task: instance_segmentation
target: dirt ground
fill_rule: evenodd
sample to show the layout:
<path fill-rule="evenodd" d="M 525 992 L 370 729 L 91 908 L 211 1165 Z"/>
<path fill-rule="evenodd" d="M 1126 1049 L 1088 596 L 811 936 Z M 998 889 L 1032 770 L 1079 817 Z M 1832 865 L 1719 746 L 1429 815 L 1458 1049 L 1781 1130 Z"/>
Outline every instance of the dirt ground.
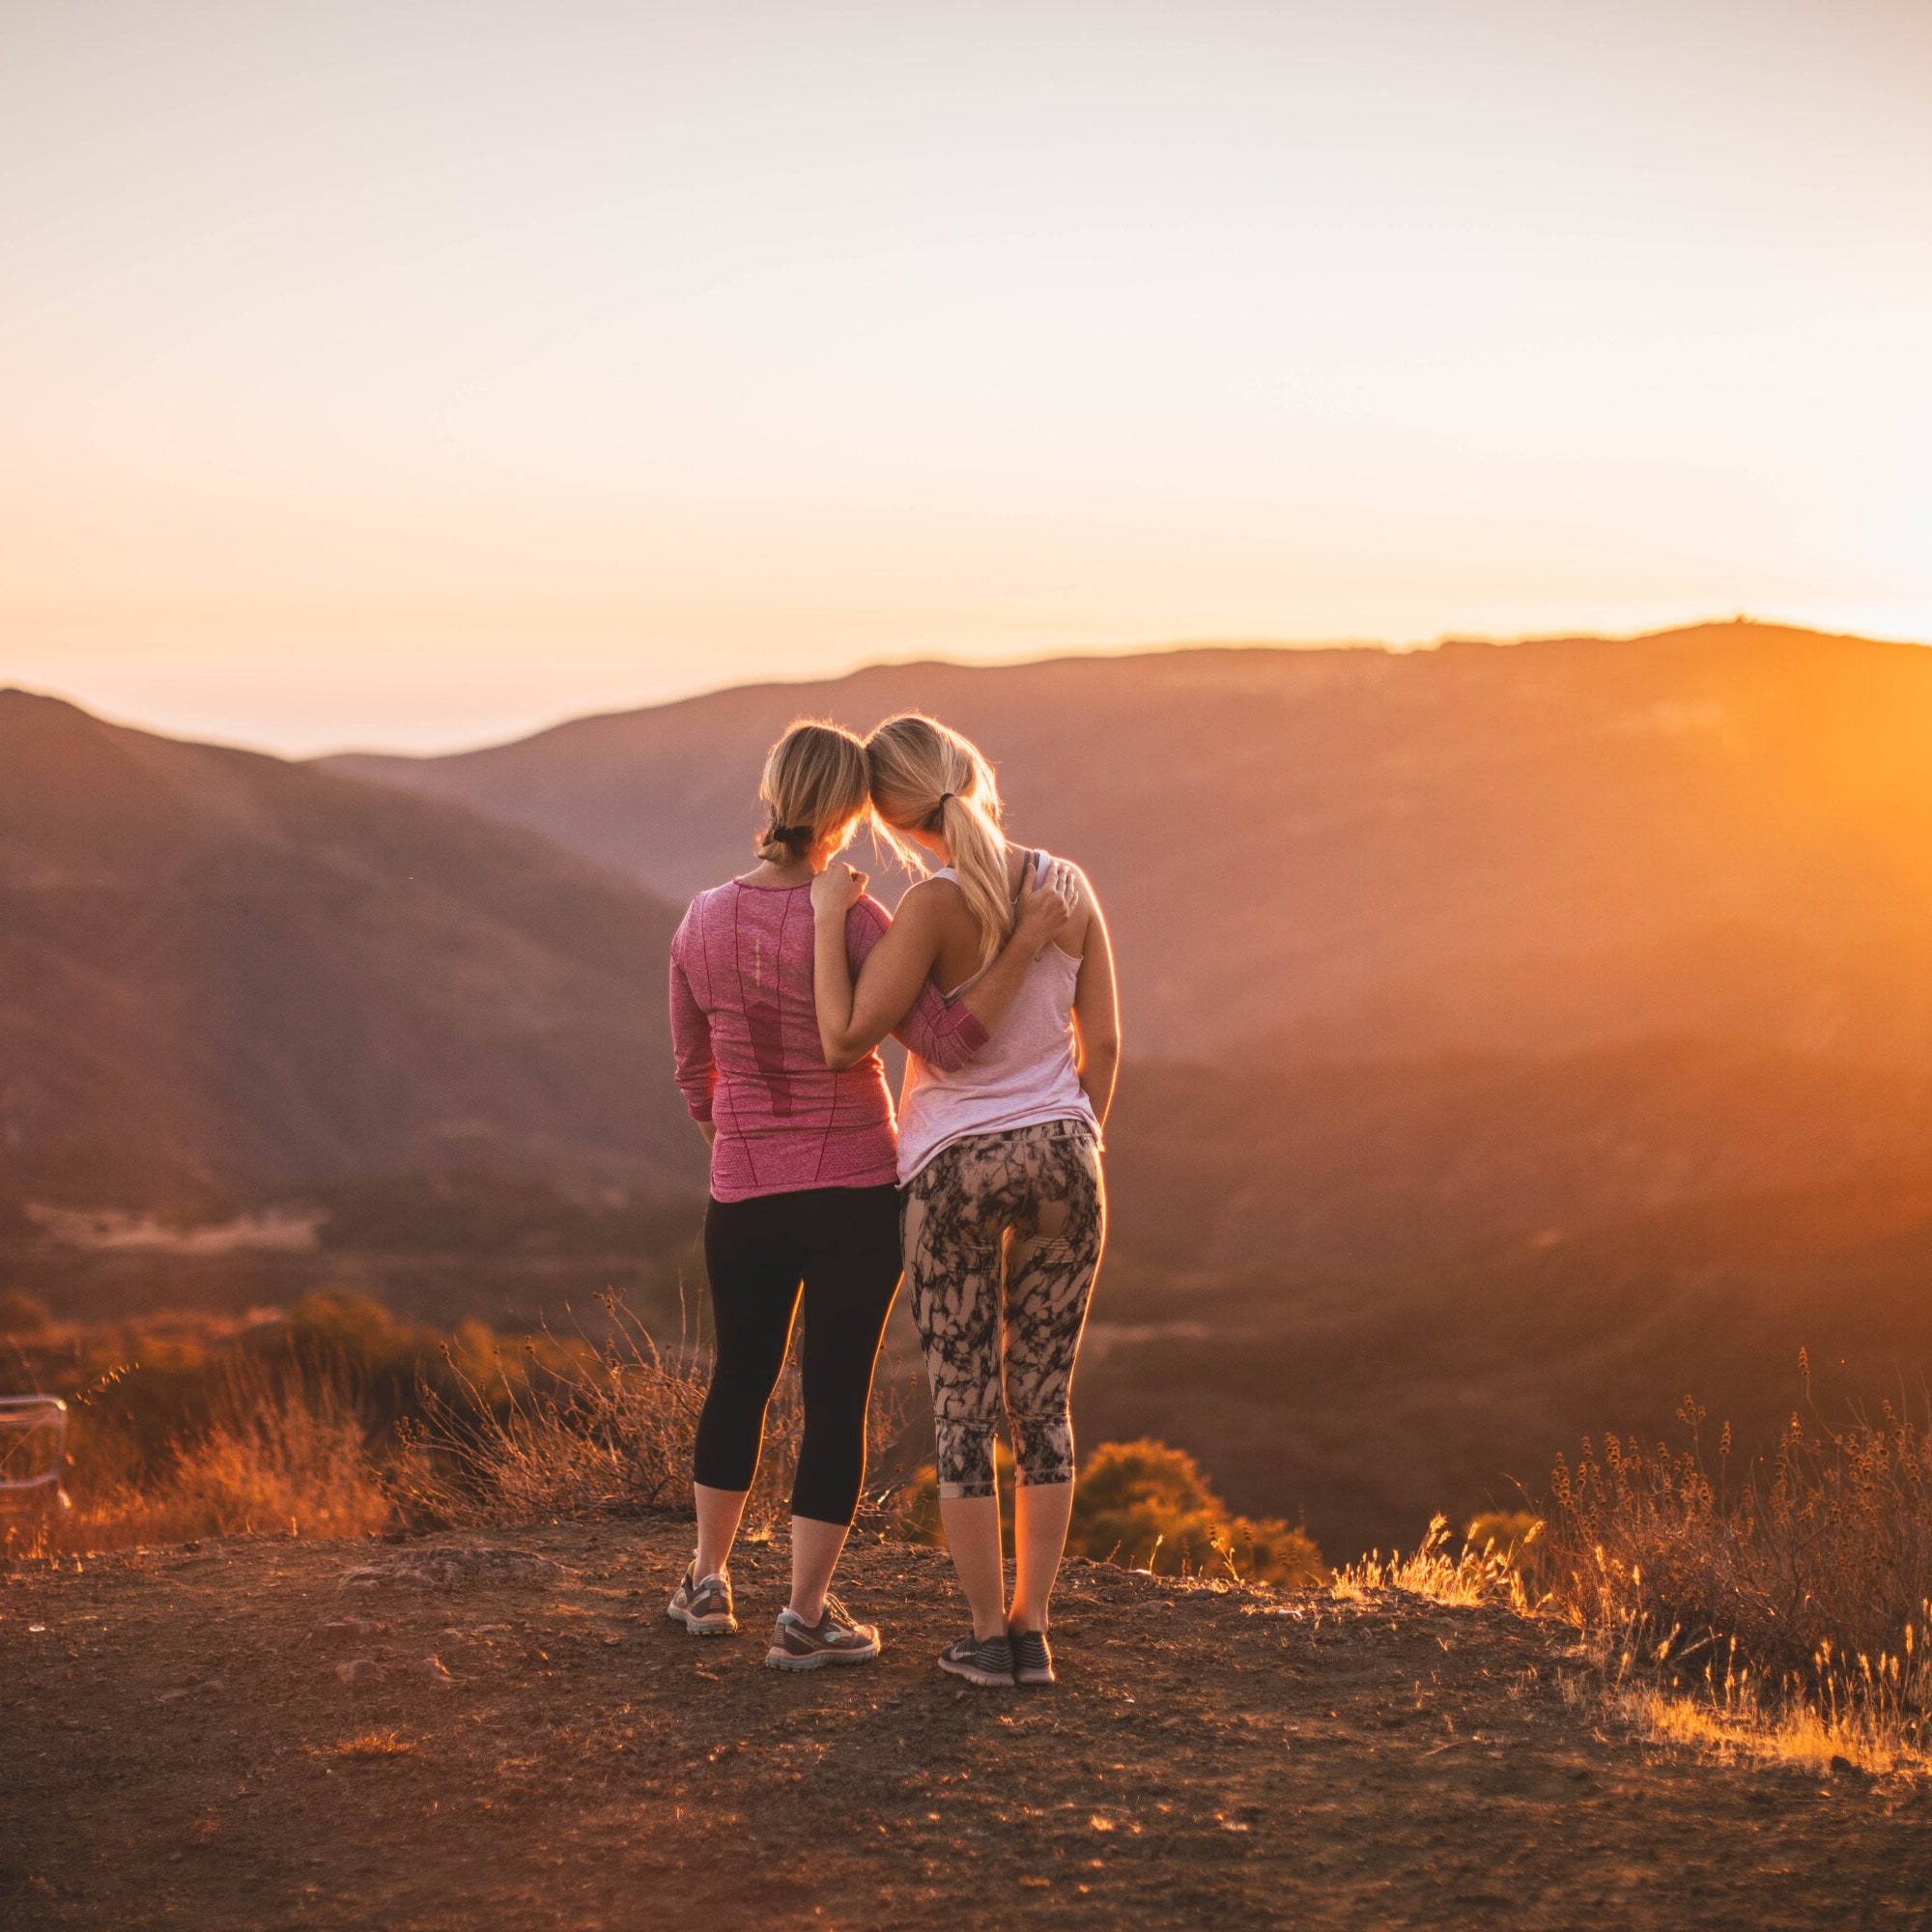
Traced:
<path fill-rule="evenodd" d="M 1932 1924 L 1932 1793 L 1861 1776 L 1726 1766 L 1634 1739 L 1607 1721 L 1558 1633 L 1498 1611 L 1195 1592 L 1086 1563 L 1066 1573 L 1054 1634 L 1064 1681 L 1055 1690 L 977 1691 L 936 1672 L 931 1658 L 960 1624 L 944 1555 L 877 1542 L 853 1550 L 841 1587 L 887 1630 L 878 1664 L 793 1676 L 761 1667 L 770 1616 L 782 1599 L 783 1548 L 743 1548 L 734 1566 L 744 1631 L 735 1639 L 695 1640 L 662 1616 L 689 1531 L 665 1519 L 392 1545 L 241 1541 L 128 1553 L 0 1580 L 0 1926 L 8 1927 L 622 1928 L 795 1925 L 837 1927 L 1878 1927 Z"/>

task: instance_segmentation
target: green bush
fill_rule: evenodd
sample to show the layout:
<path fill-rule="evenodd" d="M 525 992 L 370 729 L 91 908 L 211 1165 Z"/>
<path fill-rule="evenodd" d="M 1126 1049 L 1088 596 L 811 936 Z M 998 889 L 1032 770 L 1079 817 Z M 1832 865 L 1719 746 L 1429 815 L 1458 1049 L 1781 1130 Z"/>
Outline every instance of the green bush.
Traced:
<path fill-rule="evenodd" d="M 1074 1499 L 1069 1548 L 1082 1554 L 1161 1572 L 1233 1575 L 1244 1579 L 1294 1586 L 1321 1582 L 1327 1575 L 1319 1548 L 1305 1532 L 1278 1519 L 1251 1519 L 1230 1512 L 1190 1454 L 1146 1438 L 1130 1442 L 1101 1444 L 1084 1463 Z"/>
<path fill-rule="evenodd" d="M 1081 1461 L 1069 1530 L 1068 1552 L 1161 1574 L 1214 1575 L 1293 1587 L 1321 1583 L 1328 1575 L 1320 1551 L 1307 1533 L 1277 1519 L 1251 1519 L 1233 1513 L 1213 1490 L 1192 1456 L 1159 1441 L 1143 1440 L 1100 1444 Z M 929 1465 L 920 1471 L 909 1488 L 905 1508 L 907 1531 L 915 1540 L 944 1545 L 934 1469 Z M 1003 1441 L 995 1446 L 1003 1522 L 1010 1543 L 1012 1482 L 1011 1459 Z"/>

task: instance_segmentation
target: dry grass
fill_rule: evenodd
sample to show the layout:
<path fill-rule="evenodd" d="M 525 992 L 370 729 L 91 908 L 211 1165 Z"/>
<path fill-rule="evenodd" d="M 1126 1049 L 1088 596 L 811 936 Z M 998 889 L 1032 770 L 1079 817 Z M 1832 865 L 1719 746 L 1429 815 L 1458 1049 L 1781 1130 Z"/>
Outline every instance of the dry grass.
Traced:
<path fill-rule="evenodd" d="M 396 1363 L 418 1337 L 390 1332 L 375 1305 L 317 1297 L 302 1348 L 269 1357 L 233 1346 L 234 1338 L 143 1336 L 140 1361 L 109 1364 L 74 1395 L 69 1501 L 0 1519 L 0 1560 L 79 1554 L 110 1548 L 256 1532 L 357 1537 L 410 1522 L 462 1527 L 691 1506 L 691 1456 L 711 1365 L 708 1352 L 690 1346 L 662 1350 L 614 1295 L 599 1338 L 539 1336 L 516 1346 L 471 1322 L 443 1344 L 436 1374 L 412 1377 L 420 1417 L 397 1416 Z M 768 1408 L 766 1444 L 746 1520 L 755 1532 L 786 1508 L 804 1406 L 796 1363 L 788 1364 Z M 884 1388 L 874 1394 L 869 1441 L 876 1463 L 901 1434 L 904 1400 Z M 875 1520 L 896 1494 L 888 1483 L 865 1499 Z"/>
<path fill-rule="evenodd" d="M 1656 1733 L 1805 1762 L 1841 1757 L 1870 1770 L 1932 1769 L 1932 1679 L 1925 1651 L 1932 1615 L 1932 1445 L 1922 1425 L 1887 1405 L 1876 1421 L 1861 1418 L 1839 1430 L 1793 1414 L 1772 1458 L 1732 1478 L 1728 1429 L 1721 1433 L 1715 1473 L 1706 1465 L 1698 1436 L 1705 1412 L 1688 1399 L 1680 1414 L 1690 1435 L 1684 1451 L 1608 1436 L 1600 1456 L 1587 1441 L 1575 1467 L 1559 1462 L 1551 1486 L 1548 1564 L 1551 1605 L 1599 1646 L 1616 1696 Z"/>
<path fill-rule="evenodd" d="M 1628 1683 L 1612 1688 L 1610 1704 L 1640 1731 L 1661 1741 L 1690 1746 L 1722 1761 L 1771 1761 L 1821 1772 L 1849 1765 L 1874 1776 L 1923 1776 L 1932 1771 L 1932 1755 L 1921 1744 L 1917 1712 L 1904 1712 L 1884 1694 L 1835 1706 L 1776 1688 L 1767 1695 L 1739 1672 L 1710 1685 L 1666 1690 L 1654 1682 Z"/>
<path fill-rule="evenodd" d="M 1391 1552 L 1386 1559 L 1378 1550 L 1335 1571 L 1328 1586 L 1337 1601 L 1358 1601 L 1373 1592 L 1390 1590 L 1420 1596 L 1435 1603 L 1458 1605 L 1500 1603 L 1522 1611 L 1533 1607 L 1525 1583 L 1524 1550 L 1535 1542 L 1539 1528 L 1533 1522 L 1508 1543 L 1465 1537 L 1461 1551 L 1451 1554 L 1451 1533 L 1446 1518 L 1437 1513 L 1419 1547 L 1411 1553 Z M 1482 1528 L 1480 1518 L 1471 1532 Z"/>
<path fill-rule="evenodd" d="M 8 1555 L 47 1556 L 235 1534 L 280 1533 L 340 1537 L 373 1534 L 392 1521 L 392 1503 L 366 1447 L 367 1421 L 352 1391 L 336 1380 L 276 1379 L 258 1364 L 237 1362 L 217 1415 L 206 1427 L 182 1436 L 164 1466 L 145 1480 L 116 1479 L 66 1505 L 10 1522 L 3 1535 Z"/>
<path fill-rule="evenodd" d="M 391 1484 L 411 1519 L 453 1526 L 478 1526 L 690 1506 L 693 1446 L 710 1372 L 709 1353 L 684 1344 L 673 1351 L 660 1347 L 616 1295 L 606 1297 L 608 1334 L 593 1347 L 526 1347 L 518 1355 L 499 1350 L 479 1362 L 446 1351 L 456 1392 L 452 1397 L 426 1385 L 420 1393 L 425 1421 L 403 1427 L 404 1450 Z M 796 1362 L 788 1362 L 767 1410 L 764 1447 L 745 1519 L 752 1528 L 769 1524 L 787 1509 L 804 1405 Z M 875 1388 L 869 1432 L 875 1461 L 898 1437 L 902 1417 L 895 1395 Z M 887 1498 L 875 1494 L 867 1501 L 876 1510 Z"/>
<path fill-rule="evenodd" d="M 314 1748 L 312 1754 L 339 1761 L 383 1761 L 413 1754 L 418 1748 L 418 1743 L 394 1730 L 366 1732 L 339 1741 L 330 1747 Z"/>

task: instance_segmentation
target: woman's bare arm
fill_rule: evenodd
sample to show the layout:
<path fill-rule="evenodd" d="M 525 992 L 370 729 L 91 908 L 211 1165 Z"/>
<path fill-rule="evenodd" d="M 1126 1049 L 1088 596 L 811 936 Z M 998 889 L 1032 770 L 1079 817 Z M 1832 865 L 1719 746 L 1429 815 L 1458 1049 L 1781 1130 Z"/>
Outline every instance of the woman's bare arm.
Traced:
<path fill-rule="evenodd" d="M 1083 878 L 1083 894 L 1088 909 L 1087 930 L 1073 1006 L 1079 1080 L 1103 1128 L 1114 1095 L 1121 1057 L 1121 1038 L 1117 985 L 1110 936 L 1096 896 Z"/>
<path fill-rule="evenodd" d="M 835 864 L 813 882 L 814 938 L 814 996 L 822 1046 L 829 1066 L 850 1067 L 873 1048 L 910 1013 L 938 959 L 946 934 L 947 902 L 940 887 L 930 885 L 907 893 L 892 924 L 866 956 L 855 985 L 846 950 L 846 912 L 866 887 L 867 874 Z M 1040 949 L 1064 928 L 1069 912 L 1060 892 L 1051 885 L 1024 893 L 1014 932 L 996 959 L 958 998 L 990 1034 L 1004 1018 Z"/>

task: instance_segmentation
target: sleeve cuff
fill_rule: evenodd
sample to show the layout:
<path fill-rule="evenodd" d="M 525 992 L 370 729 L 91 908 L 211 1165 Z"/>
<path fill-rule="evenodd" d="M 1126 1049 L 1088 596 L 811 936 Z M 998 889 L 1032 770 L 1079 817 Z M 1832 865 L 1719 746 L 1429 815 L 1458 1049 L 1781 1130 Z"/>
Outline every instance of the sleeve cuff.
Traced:
<path fill-rule="evenodd" d="M 951 1029 L 957 1039 L 971 1051 L 976 1053 L 986 1044 L 990 1037 L 989 1032 L 970 1009 L 960 1006 L 954 1009 L 957 1017 Z"/>

